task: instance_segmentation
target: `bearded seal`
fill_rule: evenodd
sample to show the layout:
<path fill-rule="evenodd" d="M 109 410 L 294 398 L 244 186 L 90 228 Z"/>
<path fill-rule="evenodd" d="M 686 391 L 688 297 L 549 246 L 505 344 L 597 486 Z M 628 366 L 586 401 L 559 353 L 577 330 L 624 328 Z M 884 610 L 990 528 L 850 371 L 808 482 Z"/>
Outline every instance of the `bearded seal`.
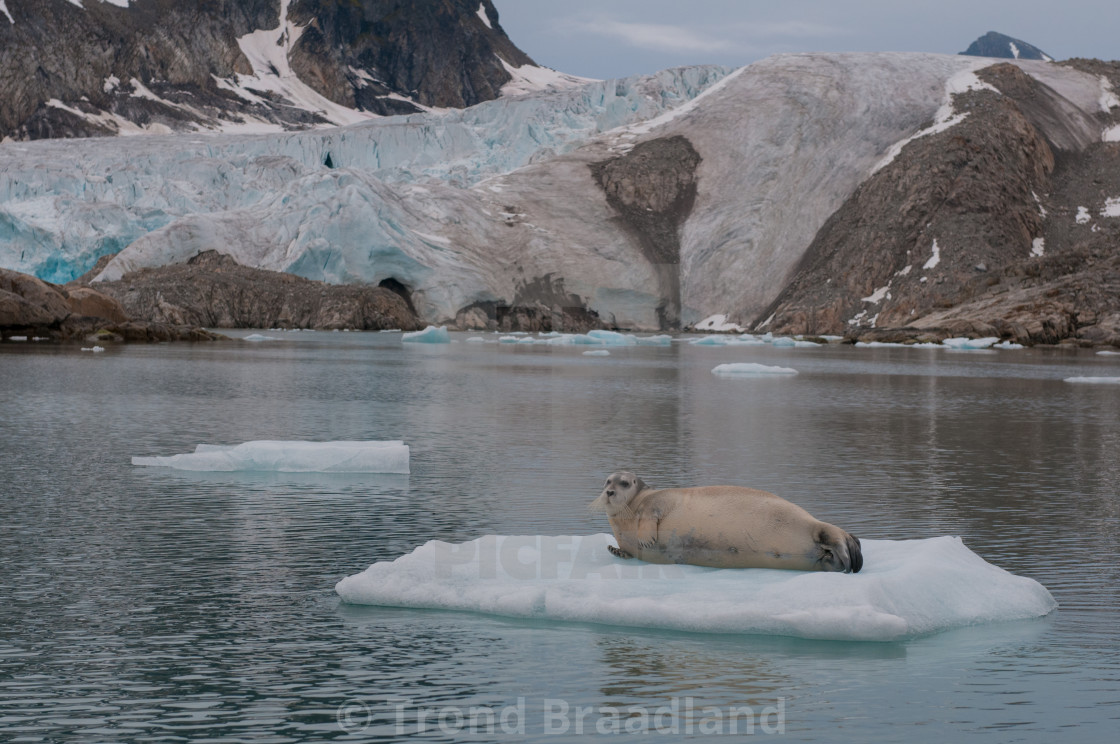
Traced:
<path fill-rule="evenodd" d="M 651 563 L 672 564 L 680 563 L 723 568 L 751 567 L 853 573 L 860 571 L 863 561 L 859 539 L 836 526 L 815 519 L 806 510 L 774 494 L 760 490 L 731 486 L 652 489 L 630 471 L 618 471 L 608 477 L 602 493 L 591 503 L 590 508 L 605 511 L 619 547 L 610 549 L 613 555 L 624 558 L 635 557 Z"/>

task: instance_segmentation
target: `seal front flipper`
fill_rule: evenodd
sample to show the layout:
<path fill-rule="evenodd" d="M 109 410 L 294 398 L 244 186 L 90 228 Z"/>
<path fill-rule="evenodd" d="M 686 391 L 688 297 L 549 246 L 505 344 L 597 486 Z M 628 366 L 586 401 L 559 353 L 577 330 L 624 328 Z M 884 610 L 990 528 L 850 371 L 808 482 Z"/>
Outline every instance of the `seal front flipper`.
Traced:
<path fill-rule="evenodd" d="M 613 555 L 620 558 L 624 559 L 628 559 L 633 557 L 631 554 L 617 547 L 613 546 L 608 546 L 608 551 Z"/>
<path fill-rule="evenodd" d="M 658 526 L 662 516 L 660 510 L 654 508 L 651 512 L 650 516 L 645 518 L 639 518 L 636 529 L 634 534 L 634 538 L 639 547 L 645 550 L 651 549 L 657 546 L 658 542 Z"/>

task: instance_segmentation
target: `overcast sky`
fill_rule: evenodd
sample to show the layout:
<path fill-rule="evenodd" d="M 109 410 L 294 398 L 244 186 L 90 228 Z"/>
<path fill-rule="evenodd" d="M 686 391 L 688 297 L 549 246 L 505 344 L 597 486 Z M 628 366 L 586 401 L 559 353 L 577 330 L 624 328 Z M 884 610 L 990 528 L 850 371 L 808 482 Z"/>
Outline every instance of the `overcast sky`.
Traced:
<path fill-rule="evenodd" d="M 676 65 L 710 63 L 738 66 L 781 52 L 830 51 L 917 51 L 955 54 L 964 50 L 973 40 L 992 30 L 1029 42 L 1058 60 L 1076 56 L 1120 60 L 1120 0 L 1067 0 L 1061 3 L 1032 0 L 942 0 L 935 2 L 889 0 L 494 0 L 502 25 L 514 43 L 540 64 L 571 74 L 595 78 L 610 78 L 652 72 Z"/>

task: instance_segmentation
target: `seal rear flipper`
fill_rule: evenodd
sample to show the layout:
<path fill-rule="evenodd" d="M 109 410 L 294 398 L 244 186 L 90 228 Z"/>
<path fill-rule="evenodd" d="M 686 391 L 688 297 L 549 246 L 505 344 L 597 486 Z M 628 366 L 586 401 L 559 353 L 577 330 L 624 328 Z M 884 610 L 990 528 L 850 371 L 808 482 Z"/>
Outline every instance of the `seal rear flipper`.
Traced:
<path fill-rule="evenodd" d="M 608 551 L 613 555 L 620 558 L 627 559 L 632 558 L 632 555 L 618 547 L 608 545 Z"/>
<path fill-rule="evenodd" d="M 847 545 L 849 557 L 850 569 L 851 573 L 858 573 L 861 569 L 863 565 L 863 559 L 861 545 L 859 538 L 849 533 L 845 533 L 845 540 Z"/>

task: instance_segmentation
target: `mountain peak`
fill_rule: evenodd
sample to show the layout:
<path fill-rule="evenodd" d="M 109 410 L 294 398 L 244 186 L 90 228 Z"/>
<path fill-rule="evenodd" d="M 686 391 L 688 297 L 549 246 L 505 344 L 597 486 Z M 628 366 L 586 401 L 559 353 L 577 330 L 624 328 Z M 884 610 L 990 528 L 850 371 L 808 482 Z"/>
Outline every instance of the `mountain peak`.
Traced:
<path fill-rule="evenodd" d="M 1023 41 L 995 31 L 990 31 L 976 40 L 964 51 L 959 54 L 963 55 L 998 58 L 1023 59 L 1053 61 L 1053 58 L 1035 46 Z"/>

